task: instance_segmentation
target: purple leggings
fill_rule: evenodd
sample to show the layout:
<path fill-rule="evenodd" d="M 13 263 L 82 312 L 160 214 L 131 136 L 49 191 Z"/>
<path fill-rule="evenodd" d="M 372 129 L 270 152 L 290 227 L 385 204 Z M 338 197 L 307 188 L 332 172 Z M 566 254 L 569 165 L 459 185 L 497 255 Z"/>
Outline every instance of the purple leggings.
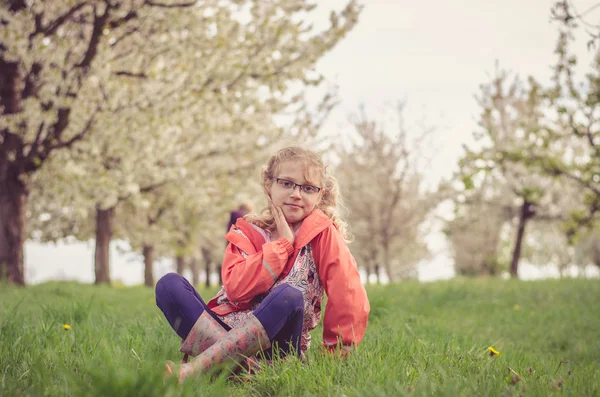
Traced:
<path fill-rule="evenodd" d="M 291 350 L 300 353 L 300 339 L 302 332 L 304 316 L 304 300 L 301 291 L 288 284 L 282 284 L 271 291 L 253 312 L 263 326 L 273 345 L 278 347 L 279 351 L 285 355 Z M 167 273 L 156 283 L 156 303 L 163 313 L 171 326 L 181 338 L 185 339 L 193 326 L 202 313 L 206 311 L 228 331 L 230 327 L 221 321 L 207 306 L 196 290 L 187 280 L 177 273 Z M 265 353 L 267 358 L 271 358 L 273 352 L 269 349 Z"/>

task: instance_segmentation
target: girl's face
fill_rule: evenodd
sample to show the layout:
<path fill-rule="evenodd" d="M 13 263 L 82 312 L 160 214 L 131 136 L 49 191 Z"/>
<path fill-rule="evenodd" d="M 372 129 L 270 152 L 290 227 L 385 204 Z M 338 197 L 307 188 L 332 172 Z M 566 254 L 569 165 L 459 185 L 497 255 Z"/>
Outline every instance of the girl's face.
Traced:
<path fill-rule="evenodd" d="M 323 193 L 320 176 L 315 167 L 305 167 L 302 162 L 295 160 L 288 160 L 280 164 L 271 185 L 267 189 L 274 205 L 281 208 L 288 223 L 296 230 L 304 219 L 313 211 L 320 201 Z"/>

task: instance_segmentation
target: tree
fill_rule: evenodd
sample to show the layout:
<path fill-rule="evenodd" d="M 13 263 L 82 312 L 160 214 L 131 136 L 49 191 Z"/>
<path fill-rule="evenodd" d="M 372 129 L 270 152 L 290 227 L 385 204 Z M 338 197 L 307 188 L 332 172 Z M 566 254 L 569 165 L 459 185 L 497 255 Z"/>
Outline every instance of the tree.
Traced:
<path fill-rule="evenodd" d="M 198 281 L 200 261 L 211 267 L 219 260 L 224 248 L 224 237 L 228 211 L 238 203 L 240 195 L 256 200 L 256 196 L 262 195 L 262 188 L 258 183 L 258 172 L 252 162 L 257 159 L 241 158 L 232 166 L 232 161 L 215 158 L 203 167 L 199 166 L 196 172 L 152 191 L 141 195 L 141 199 L 129 200 L 123 203 L 121 214 L 117 219 L 116 228 L 127 241 L 133 250 L 139 252 L 152 252 L 155 258 L 175 258 L 177 272 L 181 273 L 187 268 L 191 269 L 193 281 Z M 145 274 L 152 274 L 152 260 L 146 260 Z M 153 280 L 147 277 L 146 285 L 153 286 Z M 254 171 L 257 177 L 252 179 Z"/>
<path fill-rule="evenodd" d="M 512 208 L 510 193 L 506 191 L 506 186 L 497 184 L 492 175 L 484 175 L 482 181 L 470 189 L 466 189 L 458 184 L 454 199 L 454 215 L 452 219 L 446 221 L 445 232 L 451 245 L 457 274 L 467 276 L 498 275 L 504 267 L 502 255 L 502 247 L 506 240 L 503 231 L 506 224 L 510 218 L 509 214 Z"/>
<path fill-rule="evenodd" d="M 173 203 L 168 198 L 161 194 L 161 189 L 156 190 L 145 194 L 142 200 L 128 200 L 121 204 L 122 215 L 117 218 L 117 229 L 122 231 L 122 236 L 126 238 L 132 250 L 142 253 L 144 265 L 144 286 L 153 287 L 155 282 L 154 275 L 154 263 L 157 258 L 164 256 L 169 252 L 168 246 L 162 239 L 161 222 L 167 212 Z"/>
<path fill-rule="evenodd" d="M 107 25 L 127 36 L 127 30 L 146 12 L 167 12 L 169 8 L 192 7 L 196 1 L 175 2 L 167 0 L 163 3 L 137 0 L 106 1 L 90 2 L 84 1 L 64 2 L 60 1 L 40 2 L 27 2 L 19 0 L 9 0 L 0 5 L 0 71 L 0 106 L 2 110 L 0 122 L 0 275 L 12 283 L 24 284 L 23 258 L 23 246 L 26 233 L 26 209 L 29 191 L 29 180 L 54 152 L 69 149 L 89 134 L 99 110 L 98 101 L 78 101 L 81 94 L 86 91 L 90 77 L 107 73 L 96 60 L 105 48 L 102 33 Z"/>
<path fill-rule="evenodd" d="M 101 19 L 93 26 L 100 30 L 94 40 L 100 42 L 89 54 L 103 61 L 88 64 L 96 69 L 85 75 L 88 79 L 75 79 L 79 101 L 74 104 L 69 93 L 69 128 L 77 131 L 74 139 L 51 149 L 62 155 L 62 160 L 83 164 L 85 184 L 79 185 L 96 203 L 97 232 L 97 282 L 109 282 L 107 257 L 101 252 L 107 252 L 115 210 L 118 203 L 176 177 L 197 161 L 218 155 L 231 159 L 231 149 L 235 147 L 239 155 L 262 147 L 281 132 L 280 128 L 268 128 L 275 124 L 273 116 L 288 110 L 304 113 L 302 88 L 320 84 L 321 78 L 313 72 L 316 61 L 329 50 L 354 26 L 360 9 L 353 0 L 339 13 L 331 13 L 331 29 L 315 33 L 303 22 L 296 21 L 314 8 L 302 1 L 267 4 L 261 1 L 205 2 L 196 7 L 181 10 L 192 3 L 164 3 L 138 1 L 142 4 L 161 8 L 161 12 L 145 11 L 132 2 L 117 22 Z M 84 32 L 78 24 L 79 18 L 94 18 L 101 11 L 82 2 L 80 7 L 63 17 Z M 49 43 L 68 50 L 55 52 L 63 63 L 73 58 L 62 36 L 58 35 Z M 32 23 L 30 10 L 9 11 L 9 18 Z M 20 135 L 10 132 L 27 148 L 34 133 Z M 50 15 L 44 7 L 54 7 L 51 3 L 36 4 L 38 15 Z M 245 10 L 250 11 L 251 20 L 244 22 L 238 17 Z M 47 153 L 36 160 L 40 165 L 51 158 Z M 28 37 L 27 23 L 20 34 L 14 37 Z M 28 171 L 19 171 L 19 175 L 31 175 L 40 167 Z M 7 131 L 17 131 L 16 124 L 7 126 Z M 114 6 L 113 2 L 106 6 L 105 15 Z M 56 79 L 61 76 L 48 74 L 45 79 Z M 177 154 L 162 153 L 165 148 Z M 27 119 L 30 113 L 24 112 L 22 118 Z M 89 14 L 78 15 L 89 9 Z M 34 102 L 40 107 L 37 96 Z"/>
<path fill-rule="evenodd" d="M 574 39 L 574 32 L 579 20 L 589 26 L 594 26 L 583 19 L 595 6 L 582 14 L 575 12 L 568 1 L 556 2 L 552 10 L 555 18 L 562 22 L 556 49 L 558 57 L 554 68 L 553 85 L 543 91 L 544 97 L 548 104 L 541 127 L 529 132 L 531 139 L 524 141 L 526 148 L 520 151 L 507 150 L 502 154 L 507 161 L 523 165 L 532 173 L 558 178 L 565 183 L 573 184 L 579 188 L 579 207 L 570 211 L 570 218 L 565 226 L 568 237 L 573 243 L 580 231 L 587 227 L 592 227 L 597 220 L 600 209 L 600 128 L 598 128 L 598 114 L 600 107 L 600 52 L 597 52 L 591 69 L 580 83 L 576 83 L 575 70 L 577 59 L 570 51 L 569 45 Z M 594 32 L 588 46 L 593 48 L 598 37 Z"/>
<path fill-rule="evenodd" d="M 564 221 L 563 227 L 571 244 L 576 243 L 577 234 L 585 227 L 594 224 L 600 205 L 600 133 L 597 128 L 599 73 L 600 58 L 596 58 L 592 72 L 588 74 L 584 83 L 575 84 L 574 70 L 577 60 L 569 51 L 569 44 L 573 39 L 573 29 L 592 8 L 582 14 L 573 11 L 570 2 L 560 1 L 553 8 L 553 16 L 562 21 L 564 29 L 560 32 L 557 48 L 558 59 L 553 80 L 553 86 L 546 88 L 530 77 L 525 85 L 517 79 L 506 87 L 506 73 L 497 76 L 492 84 L 484 87 L 482 124 L 484 128 L 482 134 L 489 144 L 482 149 L 468 152 L 461 166 L 471 169 L 462 175 L 467 185 L 474 185 L 469 176 L 481 171 L 496 175 L 502 183 L 509 183 L 512 190 L 520 200 L 517 229 L 511 263 L 511 275 L 516 276 L 527 223 L 538 220 L 545 222 Z M 565 265 L 566 257 L 561 256 L 556 263 Z M 597 37 L 592 36 L 591 46 Z"/>
<path fill-rule="evenodd" d="M 556 266 L 561 277 L 563 277 L 567 269 L 572 265 L 576 263 L 576 248 L 570 244 L 566 235 L 562 229 L 559 222 L 550 222 L 536 221 L 532 225 L 530 234 L 531 238 L 523 256 L 528 259 L 532 263 L 537 264 L 552 265 Z"/>
<path fill-rule="evenodd" d="M 476 182 L 473 178 L 478 175 L 489 174 L 496 185 L 512 196 L 514 209 L 510 209 L 507 213 L 515 220 L 516 231 L 510 263 L 510 273 L 512 277 L 518 277 L 518 266 L 528 223 L 536 218 L 557 219 L 561 217 L 562 209 L 555 198 L 560 197 L 561 187 L 554 177 L 536 174 L 532 175 L 525 165 L 510 160 L 506 153 L 523 158 L 531 156 L 529 142 L 536 139 L 536 134 L 542 127 L 545 105 L 541 86 L 531 77 L 525 85 L 516 77 L 510 81 L 510 74 L 503 71 L 497 71 L 491 82 L 481 86 L 481 95 L 477 98 L 482 110 L 480 122 L 480 129 L 475 135 L 479 147 L 472 149 L 465 147 L 466 153 L 460 161 L 460 176 L 466 187 L 474 187 Z"/>
<path fill-rule="evenodd" d="M 351 119 L 353 134 L 349 136 L 349 146 L 339 153 L 340 161 L 337 167 L 342 191 L 349 213 L 348 217 L 355 240 L 351 247 L 360 261 L 367 269 L 367 273 L 379 276 L 380 266 L 384 268 L 391 282 L 400 278 L 414 278 L 415 264 L 427 254 L 427 249 L 419 229 L 429 212 L 438 202 L 436 195 L 423 189 L 423 177 L 417 170 L 417 162 L 421 154 L 418 145 L 429 132 L 410 140 L 402 119 L 403 105 L 399 104 L 395 114 L 398 129 L 392 133 L 385 131 L 385 124 L 369 118 L 363 109 Z"/>
<path fill-rule="evenodd" d="M 581 234 L 577 240 L 577 242 L 574 247 L 575 252 L 574 254 L 576 263 L 584 266 L 590 263 L 600 268 L 600 231 L 598 227 L 596 227 Z"/>
<path fill-rule="evenodd" d="M 600 38 L 600 24 L 589 19 L 592 13 L 600 7 L 600 3 L 597 3 L 590 6 L 582 12 L 579 12 L 571 1 L 565 0 L 555 2 L 551 9 L 551 17 L 569 29 L 573 28 L 577 28 L 580 24 L 584 26 L 589 37 L 587 44 L 589 48 L 594 48 Z"/>

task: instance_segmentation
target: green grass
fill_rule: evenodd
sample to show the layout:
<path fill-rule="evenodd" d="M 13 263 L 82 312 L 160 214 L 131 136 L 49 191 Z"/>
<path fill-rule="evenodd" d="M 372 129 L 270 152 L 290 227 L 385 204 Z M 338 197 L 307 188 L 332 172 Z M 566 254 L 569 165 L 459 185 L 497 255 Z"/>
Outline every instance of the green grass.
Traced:
<path fill-rule="evenodd" d="M 319 352 L 320 328 L 313 332 L 313 345 L 306 364 L 295 360 L 278 362 L 253 377 L 250 382 L 232 382 L 226 375 L 201 378 L 183 385 L 163 381 L 163 363 L 167 360 L 180 361 L 179 340 L 155 305 L 153 291 L 142 287 L 128 288 L 97 287 L 67 283 L 51 283 L 22 289 L 0 285 L 0 395 L 5 396 L 255 396 L 413 396 L 432 395 L 455 396 L 600 396 L 600 282 L 596 280 L 577 280 L 525 282 L 479 279 L 422 284 L 410 283 L 368 289 L 372 308 L 367 334 L 359 349 L 344 361 Z M 497 357 L 489 357 L 489 345 L 501 352 Z M 214 291 L 201 291 L 208 299 Z M 65 323 L 73 327 L 68 332 L 62 328 Z"/>

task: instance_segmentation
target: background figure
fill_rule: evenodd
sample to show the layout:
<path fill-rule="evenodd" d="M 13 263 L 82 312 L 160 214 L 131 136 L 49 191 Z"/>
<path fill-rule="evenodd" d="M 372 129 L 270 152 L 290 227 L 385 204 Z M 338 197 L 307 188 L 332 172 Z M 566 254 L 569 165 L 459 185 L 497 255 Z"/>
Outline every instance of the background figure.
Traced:
<path fill-rule="evenodd" d="M 253 208 L 251 202 L 244 202 L 239 205 L 238 209 L 234 210 L 230 212 L 230 218 L 227 226 L 226 233 L 230 230 L 231 226 L 235 224 L 238 218 L 240 218 L 251 212 Z M 222 274 L 221 275 L 222 265 L 218 263 L 217 270 L 219 278 L 219 285 L 221 286 L 223 285 Z M 226 240 L 226 247 L 228 243 Z"/>
<path fill-rule="evenodd" d="M 242 217 L 252 211 L 252 205 L 248 202 L 243 202 L 245 203 L 241 203 L 237 210 L 232 211 L 230 214 L 230 219 L 227 228 L 226 232 L 228 232 L 231 227 L 231 226 L 235 224 L 238 218 Z"/>

